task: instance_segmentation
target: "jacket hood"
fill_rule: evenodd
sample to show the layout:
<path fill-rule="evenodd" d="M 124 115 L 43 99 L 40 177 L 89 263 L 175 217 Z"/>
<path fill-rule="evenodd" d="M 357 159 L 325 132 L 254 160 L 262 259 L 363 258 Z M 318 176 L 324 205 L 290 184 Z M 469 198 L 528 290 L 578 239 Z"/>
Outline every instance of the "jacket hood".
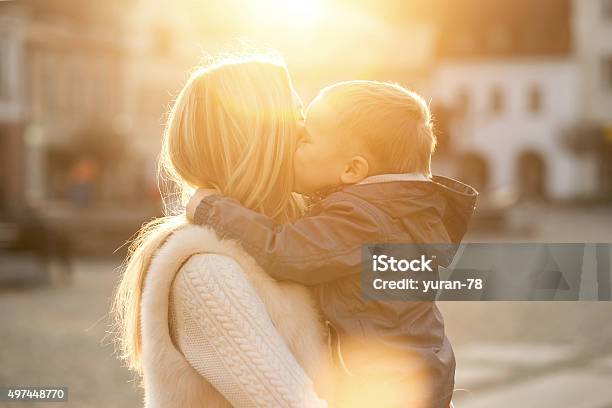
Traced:
<path fill-rule="evenodd" d="M 478 192 L 472 187 L 457 180 L 442 176 L 432 176 L 432 182 L 436 187 L 438 192 L 446 203 L 442 215 L 443 222 L 446 227 L 451 239 L 452 243 L 460 243 L 464 236 L 475 209 L 478 195 Z"/>
<path fill-rule="evenodd" d="M 343 189 L 344 192 L 354 195 L 375 206 L 381 211 L 386 212 L 408 232 L 413 239 L 413 243 L 437 244 L 454 244 L 444 250 L 439 249 L 452 259 L 457 246 L 463 238 L 475 209 L 478 193 L 474 188 L 457 180 L 443 176 L 433 175 L 430 180 L 422 181 L 389 179 L 383 182 L 352 185 Z"/>

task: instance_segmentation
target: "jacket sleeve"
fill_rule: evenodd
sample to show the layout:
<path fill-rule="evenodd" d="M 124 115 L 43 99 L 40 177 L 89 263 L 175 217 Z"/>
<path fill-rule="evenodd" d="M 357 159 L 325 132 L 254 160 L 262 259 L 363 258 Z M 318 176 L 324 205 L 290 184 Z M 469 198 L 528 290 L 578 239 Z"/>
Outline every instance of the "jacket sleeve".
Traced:
<path fill-rule="evenodd" d="M 294 222 L 285 224 L 277 224 L 268 217 L 257 212 L 244 207 L 234 199 L 220 196 L 209 196 L 202 201 L 196 210 L 194 223 L 212 226 L 221 237 L 239 240 L 246 251 L 251 255 L 268 274 L 277 279 L 294 281 L 304 285 L 316 285 L 352 274 L 359 270 L 361 262 L 361 249 L 363 244 L 384 241 L 380 232 L 381 226 L 371 211 L 358 204 L 354 200 L 342 199 L 327 200 L 318 214 L 301 218 Z"/>

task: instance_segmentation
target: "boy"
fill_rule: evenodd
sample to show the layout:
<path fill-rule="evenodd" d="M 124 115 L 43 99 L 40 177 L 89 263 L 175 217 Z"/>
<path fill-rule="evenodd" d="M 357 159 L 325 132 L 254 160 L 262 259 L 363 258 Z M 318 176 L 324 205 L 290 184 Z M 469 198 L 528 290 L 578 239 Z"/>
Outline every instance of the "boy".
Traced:
<path fill-rule="evenodd" d="M 278 225 L 260 213 L 244 208 L 235 200 L 217 195 L 196 194 L 188 207 L 188 215 L 198 224 L 210 225 L 223 237 L 239 239 L 244 249 L 274 278 L 314 286 L 322 312 L 332 330 L 330 334 L 335 357 L 343 371 L 337 387 L 346 406 L 393 406 L 448 407 L 453 391 L 455 362 L 452 349 L 445 335 L 442 317 L 434 302 L 385 302 L 364 300 L 360 293 L 361 248 L 365 243 L 460 243 L 474 208 L 477 194 L 471 187 L 450 179 L 431 175 L 430 162 L 436 144 L 429 108 L 421 97 L 395 84 L 370 81 L 350 81 L 336 84 L 323 90 L 307 109 L 304 136 L 296 151 L 294 161 L 295 191 L 319 199 L 306 216 L 288 224 Z"/>

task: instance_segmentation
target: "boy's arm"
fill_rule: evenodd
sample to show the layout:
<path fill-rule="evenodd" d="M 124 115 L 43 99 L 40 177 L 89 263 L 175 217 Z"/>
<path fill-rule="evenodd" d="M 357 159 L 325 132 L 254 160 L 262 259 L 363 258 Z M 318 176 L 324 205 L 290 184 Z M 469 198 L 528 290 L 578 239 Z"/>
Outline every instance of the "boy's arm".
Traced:
<path fill-rule="evenodd" d="M 283 280 L 290 280 L 306 285 L 315 285 L 354 273 L 361 263 L 361 248 L 363 244 L 384 241 L 383 236 L 380 232 L 381 226 L 366 208 L 357 204 L 352 200 L 335 200 L 325 203 L 321 213 L 317 215 L 304 217 L 292 223 L 278 224 L 266 216 L 244 207 L 237 200 L 217 195 L 211 195 L 204 198 L 195 210 L 194 222 L 211 226 L 223 237 L 239 240 L 243 247 L 260 265 L 270 276 Z"/>

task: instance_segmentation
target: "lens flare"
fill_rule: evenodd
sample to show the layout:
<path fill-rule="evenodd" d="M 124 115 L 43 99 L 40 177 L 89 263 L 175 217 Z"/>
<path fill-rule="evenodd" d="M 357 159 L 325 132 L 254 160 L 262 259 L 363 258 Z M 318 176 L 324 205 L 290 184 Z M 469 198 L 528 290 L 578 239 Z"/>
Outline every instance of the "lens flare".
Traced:
<path fill-rule="evenodd" d="M 321 19 L 323 10 L 319 1 L 315 0 L 306 1 L 304 0 L 256 0 L 249 3 L 251 10 L 251 15 L 257 24 L 280 25 L 292 27 L 299 29 L 313 28 Z"/>

